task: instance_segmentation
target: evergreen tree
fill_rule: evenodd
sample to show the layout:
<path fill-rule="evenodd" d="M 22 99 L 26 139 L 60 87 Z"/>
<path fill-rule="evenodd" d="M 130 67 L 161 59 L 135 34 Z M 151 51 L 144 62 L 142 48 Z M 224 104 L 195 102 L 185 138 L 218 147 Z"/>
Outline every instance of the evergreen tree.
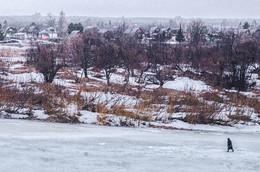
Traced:
<path fill-rule="evenodd" d="M 248 22 L 245 22 L 243 26 L 243 29 L 248 29 L 250 26 Z"/>
<path fill-rule="evenodd" d="M 70 23 L 68 27 L 68 31 L 67 31 L 70 35 L 71 32 L 75 30 L 80 30 L 78 31 L 83 32 L 84 28 L 82 24 L 80 23 L 77 24 L 76 22 L 76 24 Z"/>
<path fill-rule="evenodd" d="M 74 24 L 72 23 L 71 22 L 68 26 L 68 31 L 67 29 L 68 34 L 72 34 L 71 33 L 74 29 Z"/>
<path fill-rule="evenodd" d="M 0 40 L 3 40 L 4 38 L 4 33 L 1 23 L 0 25 Z"/>
<path fill-rule="evenodd" d="M 36 26 L 36 23 L 34 22 L 32 22 L 30 26 Z"/>
<path fill-rule="evenodd" d="M 8 24 L 8 23 L 5 19 L 3 26 L 4 31 L 6 28 L 7 30 Z"/>
<path fill-rule="evenodd" d="M 82 24 L 80 23 L 78 23 L 76 29 L 74 30 L 80 30 L 78 31 L 83 32 L 84 28 Z"/>
<path fill-rule="evenodd" d="M 4 40 L 5 36 L 4 37 L 4 33 L 1 29 L 0 32 L 0 41 Z"/>
<path fill-rule="evenodd" d="M 181 24 L 177 34 L 176 41 L 180 42 L 178 43 L 185 41 L 182 28 L 181 29 Z"/>

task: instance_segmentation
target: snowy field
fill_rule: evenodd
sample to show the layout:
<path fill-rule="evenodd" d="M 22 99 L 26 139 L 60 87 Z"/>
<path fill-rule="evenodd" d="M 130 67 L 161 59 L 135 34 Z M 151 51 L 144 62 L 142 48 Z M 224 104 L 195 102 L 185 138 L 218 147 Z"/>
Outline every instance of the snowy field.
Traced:
<path fill-rule="evenodd" d="M 238 172 L 259 171 L 260 167 L 260 134 L 256 132 L 252 133 L 191 131 L 180 131 L 149 129 L 131 128 L 124 128 L 106 127 L 81 124 L 77 125 L 61 124 L 43 123 L 35 121 L 13 120 L 8 120 L 0 119 L 0 144 L 1 150 L 0 159 L 1 163 L 0 167 L 0 171 L 11 172 L 83 172 L 129 172 L 173 172 L 184 172 L 188 171 L 193 172 L 213 171 L 220 172 Z M 233 142 L 235 152 L 226 153 L 226 140 L 229 136 Z"/>

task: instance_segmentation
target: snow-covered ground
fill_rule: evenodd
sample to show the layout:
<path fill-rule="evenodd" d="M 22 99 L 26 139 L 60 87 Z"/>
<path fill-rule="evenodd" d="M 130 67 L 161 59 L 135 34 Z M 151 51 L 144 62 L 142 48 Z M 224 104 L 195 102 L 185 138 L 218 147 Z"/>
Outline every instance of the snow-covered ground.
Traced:
<path fill-rule="evenodd" d="M 205 83 L 201 81 L 197 81 L 189 78 L 187 77 L 179 77 L 174 80 L 175 81 L 170 81 L 166 82 L 164 86 L 162 87 L 165 88 L 170 89 L 174 89 L 180 91 L 194 91 L 196 92 L 209 91 L 211 90 L 210 86 L 206 85 Z"/>
<path fill-rule="evenodd" d="M 260 139 L 259 134 L 253 133 L 241 133 L 190 131 L 159 130 L 155 129 L 125 128 L 107 127 L 88 125 L 75 125 L 61 124 L 43 123 L 35 121 L 13 120 L 6 120 L 0 119 L 0 144 L 1 150 L 0 159 L 1 163 L 0 167 L 0 171 L 11 172 L 19 171 L 34 172 L 47 172 L 51 171 L 60 172 L 84 172 L 88 171 L 109 172 L 113 171 L 122 172 L 155 172 L 182 171 L 199 172 L 203 171 L 230 172 L 260 171 Z M 233 142 L 235 152 L 226 152 L 226 140 L 229 136 Z"/>

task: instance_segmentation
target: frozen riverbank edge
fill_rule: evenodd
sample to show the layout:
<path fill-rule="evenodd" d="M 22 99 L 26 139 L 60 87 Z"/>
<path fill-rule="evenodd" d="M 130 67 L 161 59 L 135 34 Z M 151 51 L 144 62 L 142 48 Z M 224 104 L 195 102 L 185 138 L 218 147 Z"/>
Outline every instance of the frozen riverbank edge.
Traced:
<path fill-rule="evenodd" d="M 249 133 L 256 134 L 260 134 L 260 125 L 255 123 L 249 124 L 251 123 L 245 124 L 236 124 L 232 126 L 211 125 L 195 124 L 190 124 L 179 120 L 175 120 L 172 122 L 167 124 L 158 122 L 151 122 L 146 125 L 144 125 L 137 127 L 112 126 L 106 126 L 104 127 L 120 128 L 124 128 L 135 129 L 133 128 L 140 129 L 162 130 L 175 130 L 194 131 L 208 132 L 227 133 L 232 133 L 251 134 Z M 89 123 L 71 124 L 61 123 L 43 122 L 39 120 L 17 119 L 0 119 L 0 123 L 20 123 L 34 125 L 42 125 L 51 126 L 55 125 L 60 126 L 69 126 L 67 127 L 74 126 L 84 127 L 91 126 L 103 126 L 101 125 L 97 125 Z"/>

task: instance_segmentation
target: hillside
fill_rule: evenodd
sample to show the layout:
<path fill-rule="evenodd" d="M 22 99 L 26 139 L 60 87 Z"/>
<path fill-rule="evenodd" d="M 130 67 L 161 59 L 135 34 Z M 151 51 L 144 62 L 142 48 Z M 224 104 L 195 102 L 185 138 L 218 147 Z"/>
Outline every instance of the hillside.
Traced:
<path fill-rule="evenodd" d="M 260 118 L 260 79 L 257 73 L 252 74 L 251 82 L 255 82 L 255 85 L 248 91 L 237 91 L 233 89 L 226 89 L 212 86 L 210 80 L 201 77 L 201 71 L 195 69 L 188 64 L 181 64 L 171 77 L 172 79 L 165 82 L 162 87 L 149 79 L 149 76 L 154 75 L 153 71 L 145 71 L 141 83 L 139 76 L 141 71 L 135 70 L 135 76 L 130 76 L 127 85 L 125 81 L 126 70 L 118 66 L 112 73 L 110 80 L 111 85 L 108 86 L 104 71 L 94 68 L 90 68 L 88 72 L 88 78 L 85 78 L 82 70 L 66 67 L 59 70 L 52 84 L 45 83 L 43 75 L 33 67 L 27 63 L 26 51 L 30 46 L 28 42 L 20 42 L 19 44 L 7 45 L 0 45 L 0 60 L 1 80 L 0 91 L 1 95 L 0 112 L 2 118 L 19 118 L 52 122 L 73 123 L 82 123 L 114 126 L 147 127 L 171 129 L 203 129 L 218 130 L 223 126 L 232 126 L 236 128 L 253 126 L 255 131 L 259 130 Z M 225 130 L 233 130 L 229 127 Z"/>

